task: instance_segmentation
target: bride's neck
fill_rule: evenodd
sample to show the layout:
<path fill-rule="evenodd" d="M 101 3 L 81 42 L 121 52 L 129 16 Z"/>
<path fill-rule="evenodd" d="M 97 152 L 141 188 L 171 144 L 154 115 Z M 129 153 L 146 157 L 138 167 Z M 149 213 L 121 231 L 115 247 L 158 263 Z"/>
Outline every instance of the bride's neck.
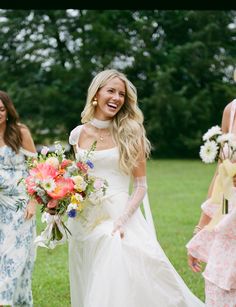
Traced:
<path fill-rule="evenodd" d="M 101 129 L 105 129 L 110 127 L 112 122 L 112 120 L 102 120 L 95 117 L 90 121 L 90 123 L 91 125 L 97 128 Z"/>

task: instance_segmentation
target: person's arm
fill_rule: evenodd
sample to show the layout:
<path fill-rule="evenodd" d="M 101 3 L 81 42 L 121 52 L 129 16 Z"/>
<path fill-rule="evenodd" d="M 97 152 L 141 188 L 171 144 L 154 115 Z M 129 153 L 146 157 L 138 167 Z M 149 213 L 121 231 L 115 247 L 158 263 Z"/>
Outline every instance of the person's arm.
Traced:
<path fill-rule="evenodd" d="M 22 125 L 21 127 L 22 143 L 22 148 L 32 153 L 36 153 L 36 150 L 35 145 L 30 132 L 28 128 L 27 127 Z"/>
<path fill-rule="evenodd" d="M 225 108 L 223 112 L 221 127 L 223 133 L 227 133 L 229 130 L 230 116 L 230 112 L 232 104 L 233 103 L 229 103 Z M 211 221 L 211 217 L 202 211 L 198 222 L 196 226 L 195 225 L 194 234 L 195 234 L 199 231 Z M 211 183 L 208 190 L 207 196 L 208 200 L 211 196 L 214 183 L 215 179 L 217 175 L 218 170 L 218 165 Z M 236 185 L 236 176 L 234 179 Z M 218 162 L 218 164 L 219 165 L 220 162 Z"/>
<path fill-rule="evenodd" d="M 137 166 L 132 173 L 133 177 L 133 191 L 130 197 L 129 198 L 123 213 L 122 214 L 114 223 L 114 227 L 112 233 L 113 236 L 117 230 L 118 231 L 119 231 L 121 239 L 122 238 L 124 237 L 124 227 L 125 225 L 130 219 L 139 207 L 142 202 L 145 195 L 147 191 L 146 174 L 146 161 L 145 154 L 142 154 L 138 162 Z"/>
<path fill-rule="evenodd" d="M 33 139 L 29 130 L 26 126 L 21 126 L 22 144 L 22 148 L 32 153 L 37 153 L 36 150 Z M 28 203 L 26 207 L 25 213 L 24 215 L 25 219 L 29 219 L 35 215 L 36 211 L 36 207 L 37 201 L 33 199 L 31 199 Z"/>
<path fill-rule="evenodd" d="M 202 210 L 201 209 L 201 214 L 198 222 L 194 229 L 193 234 L 195 234 L 199 231 L 211 221 L 211 217 L 208 215 Z M 207 195 L 207 199 L 209 199 L 211 196 L 212 191 L 215 179 L 216 178 L 218 169 L 216 169 L 214 176 L 210 184 Z"/>
<path fill-rule="evenodd" d="M 221 127 L 223 133 L 227 133 L 229 130 L 230 115 L 230 111 L 232 103 L 229 103 L 225 108 L 223 112 Z M 193 233 L 194 235 L 200 231 L 203 228 L 211 221 L 211 217 L 208 215 L 202 210 L 201 213 L 199 220 L 197 224 L 194 229 Z M 189 253 L 188 254 L 188 264 L 192 271 L 195 272 L 200 272 L 201 270 L 201 261 L 198 259 L 194 257 Z M 211 196 L 214 183 L 218 171 L 218 165 L 208 190 L 207 196 L 208 200 Z M 236 184 L 236 177 L 234 178 L 235 182 L 235 186 Z M 219 165 L 220 161 L 218 164 Z"/>

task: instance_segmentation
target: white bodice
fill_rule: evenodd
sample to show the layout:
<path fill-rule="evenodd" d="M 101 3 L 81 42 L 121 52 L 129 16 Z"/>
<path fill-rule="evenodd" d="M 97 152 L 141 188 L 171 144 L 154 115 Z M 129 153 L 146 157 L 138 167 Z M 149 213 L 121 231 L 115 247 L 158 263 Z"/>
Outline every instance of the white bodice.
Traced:
<path fill-rule="evenodd" d="M 130 176 L 127 175 L 122 172 L 119 167 L 119 154 L 118 147 L 114 147 L 114 148 L 102 150 L 94 151 L 91 156 L 91 160 L 94 164 L 94 168 L 90 169 L 89 173 L 95 176 L 100 177 L 107 180 L 108 184 L 106 195 L 109 196 L 120 192 L 124 192 L 128 193 L 129 189 Z M 77 152 L 76 157 L 79 157 L 80 153 L 82 153 L 86 150 L 77 147 Z"/>
<path fill-rule="evenodd" d="M 106 179 L 108 183 L 108 186 L 106 194 L 108 196 L 113 195 L 120 192 L 124 192 L 128 193 L 129 190 L 130 176 L 124 173 L 120 170 L 119 163 L 119 154 L 118 147 L 113 147 L 113 148 L 102 150 L 94 150 L 91 156 L 91 159 L 94 165 L 94 168 L 90 170 L 90 174 Z M 82 124 L 73 129 L 69 139 L 69 143 L 76 146 L 76 156 L 78 159 L 81 153 L 82 156 L 86 149 L 83 149 L 78 146 L 80 133 L 82 128 Z"/>

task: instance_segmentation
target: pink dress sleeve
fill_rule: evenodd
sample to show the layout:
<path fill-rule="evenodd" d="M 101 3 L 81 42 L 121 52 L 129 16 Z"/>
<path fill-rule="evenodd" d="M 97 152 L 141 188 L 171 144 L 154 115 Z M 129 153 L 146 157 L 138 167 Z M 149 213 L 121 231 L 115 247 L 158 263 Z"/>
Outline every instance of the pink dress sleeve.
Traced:
<path fill-rule="evenodd" d="M 205 214 L 209 216 L 211 219 L 218 208 L 219 208 L 219 204 L 213 203 L 212 204 L 208 198 L 203 204 L 202 202 L 201 208 Z"/>

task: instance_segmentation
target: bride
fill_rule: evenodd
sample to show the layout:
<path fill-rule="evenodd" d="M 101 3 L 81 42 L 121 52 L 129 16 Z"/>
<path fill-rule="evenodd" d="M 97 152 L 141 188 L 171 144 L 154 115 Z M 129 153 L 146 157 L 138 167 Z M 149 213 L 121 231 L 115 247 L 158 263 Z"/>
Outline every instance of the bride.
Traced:
<path fill-rule="evenodd" d="M 123 73 L 110 69 L 101 72 L 95 76 L 88 90 L 87 101 L 82 116 L 82 124 L 73 129 L 70 134 L 69 141 L 73 146 L 76 156 L 84 153 L 96 139 L 97 146 L 93 156 L 94 167 L 92 173 L 107 180 L 109 185 L 106 194 L 97 205 L 90 205 L 78 218 L 70 219 L 68 226 L 72 234 L 69 240 L 69 258 L 71 305 L 75 307 L 167 307 L 171 306 L 182 307 L 198 307 L 204 305 L 189 289 L 169 261 L 157 240 L 150 224 L 144 217 L 139 207 L 147 193 L 146 170 L 146 160 L 150 151 L 150 144 L 146 136 L 143 124 L 143 115 L 137 104 L 137 96 L 136 89 Z M 131 183 L 133 188 L 131 195 L 128 194 Z"/>

